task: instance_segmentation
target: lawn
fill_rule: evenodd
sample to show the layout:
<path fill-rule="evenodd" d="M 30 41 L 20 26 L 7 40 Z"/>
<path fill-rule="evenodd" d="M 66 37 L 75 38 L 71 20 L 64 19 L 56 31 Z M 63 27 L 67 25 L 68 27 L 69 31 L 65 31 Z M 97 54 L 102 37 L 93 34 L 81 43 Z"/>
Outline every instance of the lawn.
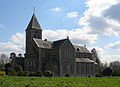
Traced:
<path fill-rule="evenodd" d="M 96 77 L 98 78 L 92 77 L 91 78 L 85 77 L 47 77 L 49 78 L 45 77 L 21 77 L 5 76 L 0 76 L 0 87 L 120 87 L 120 77 L 98 77 L 100 78 Z"/>

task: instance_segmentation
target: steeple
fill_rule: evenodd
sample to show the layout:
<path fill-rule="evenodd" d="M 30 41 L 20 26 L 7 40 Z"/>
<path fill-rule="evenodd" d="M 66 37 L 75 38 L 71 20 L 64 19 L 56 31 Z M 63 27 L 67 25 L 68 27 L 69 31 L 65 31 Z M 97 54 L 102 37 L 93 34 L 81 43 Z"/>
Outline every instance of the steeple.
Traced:
<path fill-rule="evenodd" d="M 34 13 L 33 14 L 33 15 L 30 21 L 26 30 L 35 29 L 42 30 L 38 21 Z"/>
<path fill-rule="evenodd" d="M 42 30 L 36 17 L 34 13 L 30 21 L 26 30 L 26 53 L 31 53 L 32 44 L 31 43 L 33 39 L 33 38 L 42 39 Z"/>

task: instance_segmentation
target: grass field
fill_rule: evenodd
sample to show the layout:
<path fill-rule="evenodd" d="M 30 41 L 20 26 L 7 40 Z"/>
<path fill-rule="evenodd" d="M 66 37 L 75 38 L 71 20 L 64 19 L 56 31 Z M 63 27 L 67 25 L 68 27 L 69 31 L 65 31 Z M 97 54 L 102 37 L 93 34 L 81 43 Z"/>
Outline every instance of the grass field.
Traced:
<path fill-rule="evenodd" d="M 86 77 L 47 77 L 49 78 L 45 77 L 20 77 L 4 76 L 0 76 L 0 87 L 120 87 L 120 77 L 101 77 L 97 78 L 93 77 L 90 78 Z"/>

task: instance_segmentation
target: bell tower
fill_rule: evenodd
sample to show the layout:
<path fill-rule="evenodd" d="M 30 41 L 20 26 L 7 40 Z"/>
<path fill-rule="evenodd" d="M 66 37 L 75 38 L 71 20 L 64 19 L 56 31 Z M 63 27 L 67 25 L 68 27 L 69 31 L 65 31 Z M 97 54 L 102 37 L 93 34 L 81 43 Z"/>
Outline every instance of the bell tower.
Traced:
<path fill-rule="evenodd" d="M 31 51 L 30 52 L 32 44 L 33 43 L 31 43 L 33 39 L 33 38 L 42 39 L 42 30 L 38 21 L 34 13 L 30 21 L 26 30 L 26 53 L 30 53 Z"/>

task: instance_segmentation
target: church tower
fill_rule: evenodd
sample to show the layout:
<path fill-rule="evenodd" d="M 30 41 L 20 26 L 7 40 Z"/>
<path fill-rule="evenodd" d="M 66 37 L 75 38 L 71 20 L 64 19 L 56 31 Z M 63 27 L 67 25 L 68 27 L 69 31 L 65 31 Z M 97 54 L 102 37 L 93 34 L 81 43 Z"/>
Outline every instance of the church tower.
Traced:
<path fill-rule="evenodd" d="M 42 30 L 38 21 L 34 13 L 30 21 L 26 30 L 26 53 L 28 53 L 29 55 L 31 48 L 31 44 L 33 43 L 31 43 L 33 39 L 33 38 L 42 39 Z"/>

